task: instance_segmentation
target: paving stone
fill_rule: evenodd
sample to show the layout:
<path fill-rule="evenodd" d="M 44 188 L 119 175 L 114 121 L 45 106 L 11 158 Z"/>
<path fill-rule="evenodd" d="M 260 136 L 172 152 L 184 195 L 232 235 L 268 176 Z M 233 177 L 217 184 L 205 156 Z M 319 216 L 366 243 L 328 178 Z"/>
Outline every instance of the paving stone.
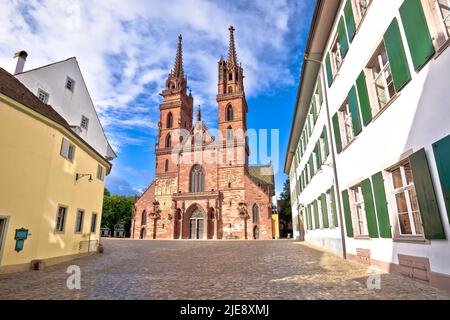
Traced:
<path fill-rule="evenodd" d="M 381 274 L 381 289 L 369 289 L 366 284 L 367 280 L 375 272 L 362 265 L 345 261 L 334 255 L 291 241 L 150 241 L 116 240 L 104 239 L 103 243 L 105 250 L 105 254 L 98 254 L 49 267 L 41 271 L 33 271 L 17 274 L 0 274 L 0 299 L 194 299 L 281 299 L 285 300 L 314 299 L 450 299 L 445 293 L 422 283 L 397 275 Z M 70 265 L 78 265 L 81 269 L 81 290 L 69 290 L 65 284 L 69 275 L 65 272 Z"/>

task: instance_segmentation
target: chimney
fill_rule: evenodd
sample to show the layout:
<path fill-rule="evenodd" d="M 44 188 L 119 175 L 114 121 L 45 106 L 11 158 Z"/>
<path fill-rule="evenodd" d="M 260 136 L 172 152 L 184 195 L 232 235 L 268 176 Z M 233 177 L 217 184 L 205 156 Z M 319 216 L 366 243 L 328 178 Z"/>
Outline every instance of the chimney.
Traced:
<path fill-rule="evenodd" d="M 25 63 L 28 56 L 28 53 L 25 51 L 21 51 L 16 53 L 15 52 L 14 58 L 18 58 L 14 75 L 16 75 L 23 72 Z"/>

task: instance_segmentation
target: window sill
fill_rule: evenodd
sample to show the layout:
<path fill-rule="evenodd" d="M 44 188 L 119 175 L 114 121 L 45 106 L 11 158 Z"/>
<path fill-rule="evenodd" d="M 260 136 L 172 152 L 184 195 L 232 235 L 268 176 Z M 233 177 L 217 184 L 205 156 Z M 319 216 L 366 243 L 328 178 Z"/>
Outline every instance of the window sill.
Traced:
<path fill-rule="evenodd" d="M 344 146 L 343 145 L 341 153 L 345 151 L 347 149 L 353 144 L 356 139 L 357 141 L 357 136 L 355 136 L 351 141 Z"/>
<path fill-rule="evenodd" d="M 370 240 L 372 239 L 368 236 L 362 235 L 358 235 L 360 236 L 355 236 L 354 239 L 357 240 Z"/>
<path fill-rule="evenodd" d="M 426 245 L 430 245 L 431 243 L 431 241 L 427 239 L 426 239 L 422 236 L 398 236 L 394 238 L 393 237 L 393 242 L 400 243 L 420 244 Z"/>
<path fill-rule="evenodd" d="M 64 235 L 65 233 L 65 231 L 54 231 L 54 234 L 60 235 Z"/>
<path fill-rule="evenodd" d="M 439 47 L 436 51 L 434 58 L 435 61 L 449 46 L 450 48 L 450 36 L 449 39 L 448 39 L 441 45 Z"/>
<path fill-rule="evenodd" d="M 374 115 L 372 120 L 371 121 L 368 125 L 372 122 L 376 121 L 392 104 L 396 101 L 401 94 L 400 92 L 397 92 L 388 102 L 384 107 L 377 112 L 378 113 Z"/>

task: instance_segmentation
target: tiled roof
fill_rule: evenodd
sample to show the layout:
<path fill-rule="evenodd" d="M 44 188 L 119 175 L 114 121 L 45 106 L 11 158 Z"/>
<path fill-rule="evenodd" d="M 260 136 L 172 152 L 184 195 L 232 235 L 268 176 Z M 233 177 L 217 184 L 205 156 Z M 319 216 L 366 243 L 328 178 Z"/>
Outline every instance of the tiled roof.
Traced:
<path fill-rule="evenodd" d="M 270 185 L 274 185 L 274 179 L 273 166 L 271 165 L 268 165 L 264 166 L 257 166 L 249 167 L 249 174 L 253 177 L 255 178 L 263 184 Z"/>

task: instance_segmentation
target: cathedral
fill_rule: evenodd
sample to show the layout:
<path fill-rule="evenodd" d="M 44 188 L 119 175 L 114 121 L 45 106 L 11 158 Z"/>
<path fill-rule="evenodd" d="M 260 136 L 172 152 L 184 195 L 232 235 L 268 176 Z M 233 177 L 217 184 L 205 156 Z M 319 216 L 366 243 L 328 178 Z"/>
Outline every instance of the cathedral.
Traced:
<path fill-rule="evenodd" d="M 156 161 L 156 177 L 134 205 L 131 230 L 132 238 L 139 239 L 272 239 L 272 198 L 274 194 L 274 177 L 272 165 L 258 166 L 249 166 L 248 160 L 250 153 L 247 136 L 247 120 L 248 106 L 246 100 L 244 86 L 244 74 L 242 66 L 237 60 L 234 35 L 235 28 L 230 27 L 230 41 L 227 61 L 221 58 L 218 63 L 218 119 L 216 135 L 202 121 L 200 106 L 199 105 L 194 119 L 194 99 L 188 87 L 183 65 L 182 37 L 179 35 L 175 64 L 167 79 L 162 94 L 162 101 L 158 126 L 158 140 L 155 145 Z"/>

